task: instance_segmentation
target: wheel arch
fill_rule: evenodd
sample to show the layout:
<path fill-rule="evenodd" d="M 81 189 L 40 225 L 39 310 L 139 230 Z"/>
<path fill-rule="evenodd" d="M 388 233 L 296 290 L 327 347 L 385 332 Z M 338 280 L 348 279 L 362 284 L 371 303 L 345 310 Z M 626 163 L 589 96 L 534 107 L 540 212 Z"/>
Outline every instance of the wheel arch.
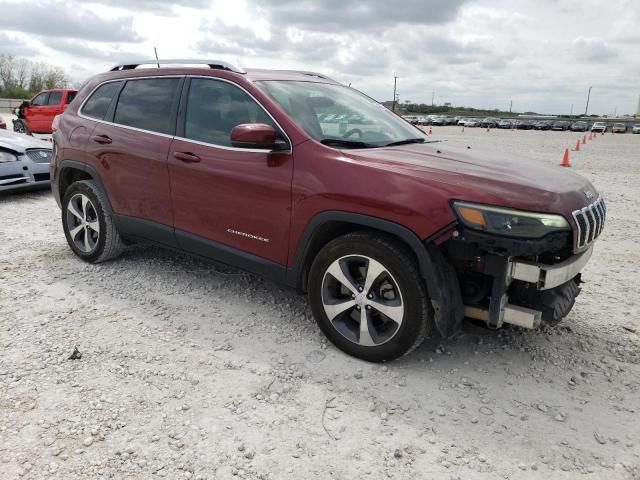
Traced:
<path fill-rule="evenodd" d="M 66 191 L 72 183 L 82 180 L 93 180 L 105 196 L 107 203 L 110 214 L 113 210 L 109 198 L 101 178 L 97 171 L 91 166 L 85 163 L 73 160 L 64 160 L 60 163 L 60 167 L 54 191 L 59 204 L 61 203 Z"/>
<path fill-rule="evenodd" d="M 402 225 L 382 218 L 342 211 L 324 211 L 311 218 L 299 240 L 292 266 L 287 273 L 287 282 L 304 293 L 307 289 L 309 271 L 314 258 L 322 247 L 334 238 L 363 228 L 375 230 L 391 235 L 406 245 L 415 256 L 419 264 L 420 273 L 425 281 L 434 311 L 434 318 L 437 329 L 444 337 L 449 337 L 457 331 L 464 316 L 463 305 L 458 282 L 453 268 L 432 240 L 442 234 L 441 229 L 426 240 L 420 239 L 413 231 Z"/>

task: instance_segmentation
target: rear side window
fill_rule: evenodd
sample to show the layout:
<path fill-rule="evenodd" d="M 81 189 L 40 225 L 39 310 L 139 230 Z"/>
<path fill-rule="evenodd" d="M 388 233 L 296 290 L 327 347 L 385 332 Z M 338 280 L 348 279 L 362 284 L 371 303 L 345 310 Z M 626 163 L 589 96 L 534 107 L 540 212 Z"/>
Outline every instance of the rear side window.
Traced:
<path fill-rule="evenodd" d="M 230 137 L 231 130 L 239 124 L 254 123 L 264 123 L 272 126 L 277 130 L 276 126 L 272 120 L 258 104 L 245 92 L 239 88 L 226 82 L 208 79 L 193 78 L 190 85 L 187 102 L 185 125 L 185 138 L 222 146 L 231 146 Z"/>
<path fill-rule="evenodd" d="M 47 105 L 57 105 L 61 102 L 62 98 L 62 92 L 58 91 L 52 91 L 54 92 L 50 92 L 49 97 L 47 103 Z"/>
<path fill-rule="evenodd" d="M 30 102 L 31 106 L 40 106 L 45 105 L 49 94 L 48 92 L 44 92 L 38 95 Z"/>
<path fill-rule="evenodd" d="M 76 96 L 77 94 L 77 92 L 68 92 L 66 100 L 66 104 L 67 104 L 71 103 Z"/>
<path fill-rule="evenodd" d="M 111 83 L 106 83 L 97 88 L 84 105 L 81 112 L 84 115 L 95 119 L 102 120 L 104 119 L 114 96 L 121 86 L 121 82 L 109 82 Z"/>
<path fill-rule="evenodd" d="M 155 78 L 153 79 L 129 80 L 120 94 L 114 117 L 114 123 L 165 134 L 171 132 L 171 111 L 173 102 L 177 95 L 177 88 L 180 78 Z"/>

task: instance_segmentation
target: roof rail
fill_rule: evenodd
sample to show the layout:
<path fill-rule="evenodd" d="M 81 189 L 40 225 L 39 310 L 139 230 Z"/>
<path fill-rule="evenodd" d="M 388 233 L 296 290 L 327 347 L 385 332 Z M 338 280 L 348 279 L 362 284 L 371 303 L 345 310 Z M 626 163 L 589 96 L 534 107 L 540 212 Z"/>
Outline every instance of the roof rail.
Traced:
<path fill-rule="evenodd" d="M 264 72 L 271 72 L 269 71 L 284 73 L 290 73 L 316 77 L 327 80 L 335 82 L 332 78 L 320 73 L 309 71 L 300 70 L 282 69 L 269 70 L 267 69 L 252 69 L 249 71 Z"/>
<path fill-rule="evenodd" d="M 119 64 L 111 68 L 110 71 L 117 71 L 134 69 L 141 65 L 165 65 L 183 64 L 184 65 L 207 65 L 212 69 L 218 69 L 230 71 L 236 73 L 246 73 L 245 71 L 227 62 L 218 60 L 194 59 L 168 59 L 154 60 L 149 60 L 133 61 Z"/>

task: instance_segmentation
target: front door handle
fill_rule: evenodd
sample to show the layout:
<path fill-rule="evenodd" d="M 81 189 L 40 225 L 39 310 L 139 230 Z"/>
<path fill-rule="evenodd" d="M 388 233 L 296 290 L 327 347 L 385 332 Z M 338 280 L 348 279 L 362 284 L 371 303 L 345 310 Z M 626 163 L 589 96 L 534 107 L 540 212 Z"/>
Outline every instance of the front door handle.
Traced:
<path fill-rule="evenodd" d="M 173 156 L 177 159 L 183 161 L 181 162 L 190 163 L 197 163 L 201 161 L 201 159 L 197 156 L 191 153 L 187 152 L 174 152 Z"/>
<path fill-rule="evenodd" d="M 94 135 L 92 138 L 93 141 L 100 144 L 110 144 L 112 143 L 112 139 L 106 135 Z"/>

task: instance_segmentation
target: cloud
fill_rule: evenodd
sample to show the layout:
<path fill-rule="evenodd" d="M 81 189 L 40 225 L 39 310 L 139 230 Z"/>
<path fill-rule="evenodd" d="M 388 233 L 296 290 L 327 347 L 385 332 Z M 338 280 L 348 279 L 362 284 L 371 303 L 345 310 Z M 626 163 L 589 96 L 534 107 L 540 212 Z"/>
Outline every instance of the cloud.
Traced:
<path fill-rule="evenodd" d="M 90 0 L 97 5 L 104 5 L 123 9 L 131 11 L 133 10 L 162 15 L 167 15 L 176 10 L 182 7 L 204 9 L 211 5 L 211 0 L 123 0 L 104 0 L 100 1 Z"/>
<path fill-rule="evenodd" d="M 426 25 L 443 23 L 454 19 L 460 7 L 467 0 L 449 0 L 445 2 L 438 0 L 405 0 L 398 2 L 383 0 L 325 0 L 318 2 L 299 0 L 256 0 L 256 4 L 263 9 L 272 23 L 280 27 L 293 26 L 309 30 L 328 31 L 343 33 L 344 29 L 353 30 L 373 30 L 383 27 L 405 24 L 414 25 L 419 24 Z"/>
<path fill-rule="evenodd" d="M 605 42 L 602 38 L 590 37 L 578 37 L 572 41 L 572 50 L 577 60 L 585 62 L 590 62 L 605 63 L 611 61 L 616 58 L 617 52 Z"/>
<path fill-rule="evenodd" d="M 102 60 L 115 64 L 119 62 L 135 59 L 140 59 L 150 57 L 142 53 L 123 50 L 119 48 L 114 48 L 110 46 L 106 46 L 102 43 L 88 42 L 80 42 L 64 39 L 52 38 L 47 41 L 47 47 L 68 54 L 72 56 L 97 60 Z"/>
<path fill-rule="evenodd" d="M 39 52 L 34 48 L 22 37 L 12 37 L 3 32 L 0 32 L 0 54 L 16 56 L 30 56 L 35 55 Z"/>
<path fill-rule="evenodd" d="M 133 42 L 141 40 L 140 36 L 135 32 L 131 16 L 118 17 L 110 19 L 96 13 L 99 9 L 86 9 L 79 5 L 52 0 L 31 4 L 26 9 L 24 2 L 15 3 L 0 0 L 0 6 L 3 28 L 7 30 L 16 31 L 47 37 L 58 37 L 110 42 Z"/>

